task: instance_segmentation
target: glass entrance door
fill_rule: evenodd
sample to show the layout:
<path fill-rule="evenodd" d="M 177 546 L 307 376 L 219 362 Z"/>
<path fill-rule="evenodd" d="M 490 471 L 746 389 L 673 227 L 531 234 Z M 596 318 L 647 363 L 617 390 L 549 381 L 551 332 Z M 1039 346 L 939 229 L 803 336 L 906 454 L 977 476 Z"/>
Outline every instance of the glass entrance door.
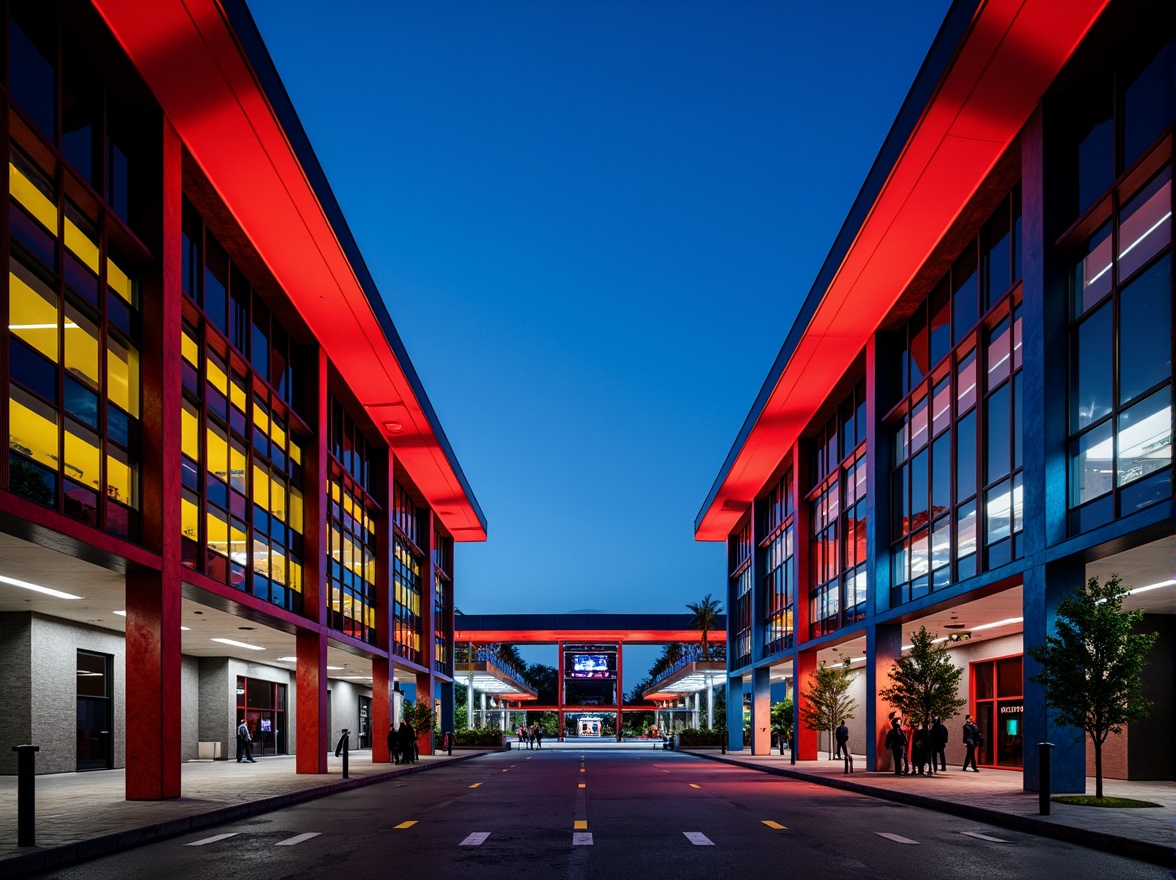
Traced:
<path fill-rule="evenodd" d="M 977 762 L 990 767 L 1019 768 L 1023 765 L 1022 723 L 1023 711 L 1023 656 L 1018 655 L 1004 658 L 972 664 L 973 713 L 985 744 L 977 753 Z"/>
<path fill-rule="evenodd" d="M 237 680 L 237 718 L 245 720 L 252 738 L 252 752 L 255 756 L 286 754 L 287 733 L 285 724 L 286 712 L 286 685 L 254 678 L 239 676 Z"/>
<path fill-rule="evenodd" d="M 371 699 L 364 696 L 358 696 L 358 723 L 357 728 L 358 734 L 355 748 L 368 749 L 372 747 L 370 722 L 371 718 Z"/>
<path fill-rule="evenodd" d="M 78 771 L 113 768 L 112 705 L 112 656 L 78 650 L 77 655 L 77 726 L 76 767 Z"/>

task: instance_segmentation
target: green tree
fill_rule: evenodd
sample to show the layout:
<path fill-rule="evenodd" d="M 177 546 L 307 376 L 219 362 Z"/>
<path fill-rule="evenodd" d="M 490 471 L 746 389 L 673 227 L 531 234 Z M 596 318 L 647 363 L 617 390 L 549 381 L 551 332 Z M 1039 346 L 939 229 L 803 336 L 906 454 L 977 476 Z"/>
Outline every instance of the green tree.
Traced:
<path fill-rule="evenodd" d="M 770 716 L 772 737 L 779 742 L 791 742 L 793 733 L 794 721 L 794 704 L 792 699 L 789 695 L 783 701 L 772 704 Z"/>
<path fill-rule="evenodd" d="M 848 659 L 843 663 L 833 667 L 821 662 L 808 682 L 801 708 L 801 719 L 807 729 L 818 731 L 828 731 L 830 735 L 830 759 L 833 753 L 833 731 L 842 720 L 854 718 L 858 703 L 848 695 L 854 676 Z"/>
<path fill-rule="evenodd" d="M 537 704 L 542 705 L 554 705 L 558 704 L 559 683 L 558 679 L 559 675 L 558 669 L 544 664 L 532 664 L 525 667 L 524 675 L 527 681 L 537 692 Z"/>
<path fill-rule="evenodd" d="M 952 718 L 967 702 L 958 697 L 958 687 L 964 671 L 953 663 L 943 642 L 936 643 L 936 638 L 922 626 L 912 638 L 912 646 L 908 655 L 897 659 L 889 673 L 890 685 L 879 690 L 879 696 L 913 722 L 930 724 L 933 717 Z"/>
<path fill-rule="evenodd" d="M 721 603 L 709 593 L 699 602 L 687 603 L 686 607 L 693 615 L 690 624 L 691 628 L 701 630 L 700 644 L 702 651 L 702 659 L 709 659 L 710 654 L 709 645 L 709 632 L 717 626 L 718 615 L 722 613 Z"/>
<path fill-rule="evenodd" d="M 1115 574 L 1102 585 L 1096 576 L 1059 603 L 1055 625 L 1056 635 L 1047 636 L 1045 645 L 1029 647 L 1029 654 L 1042 668 L 1031 680 L 1043 686 L 1047 705 L 1054 710 L 1060 723 L 1082 729 L 1091 739 L 1095 752 L 1096 797 L 1103 797 L 1102 747 L 1110 733 L 1120 734 L 1123 725 L 1145 718 L 1153 704 L 1142 695 L 1141 676 L 1146 654 L 1157 640 L 1157 633 L 1133 633 L 1143 618 L 1143 610 L 1124 612 L 1121 603 L 1129 591 Z"/>

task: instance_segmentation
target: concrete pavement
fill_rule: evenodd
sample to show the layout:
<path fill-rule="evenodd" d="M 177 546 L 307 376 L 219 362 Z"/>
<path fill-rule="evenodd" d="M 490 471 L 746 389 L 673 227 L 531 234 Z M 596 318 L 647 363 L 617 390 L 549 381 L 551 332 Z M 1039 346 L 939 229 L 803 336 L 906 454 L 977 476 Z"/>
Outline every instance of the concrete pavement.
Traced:
<path fill-rule="evenodd" d="M 723 762 L 961 816 L 1136 858 L 1169 867 L 1176 867 L 1176 781 L 1145 782 L 1104 779 L 1104 795 L 1161 803 L 1160 808 L 1100 808 L 1051 803 L 1051 816 L 1039 816 L 1039 794 L 1022 790 L 1022 772 L 985 769 L 978 773 L 962 772 L 957 765 L 933 776 L 896 776 L 892 772 L 876 773 L 864 772 L 865 756 L 854 756 L 855 772 L 846 776 L 842 760 L 797 761 L 793 766 L 789 755 L 752 756 L 749 752 L 722 753 L 716 749 L 686 749 L 690 753 Z M 1095 780 L 1087 779 L 1087 793 L 1094 794 Z"/>

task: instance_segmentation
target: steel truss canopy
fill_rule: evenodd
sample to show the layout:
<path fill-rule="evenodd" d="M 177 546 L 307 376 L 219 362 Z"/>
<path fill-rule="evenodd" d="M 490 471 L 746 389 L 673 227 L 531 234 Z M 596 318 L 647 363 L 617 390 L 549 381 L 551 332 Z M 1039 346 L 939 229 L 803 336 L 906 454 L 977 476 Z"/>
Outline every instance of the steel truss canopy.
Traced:
<path fill-rule="evenodd" d="M 645 644 L 693 643 L 699 641 L 702 632 L 690 626 L 692 614 L 576 614 L 536 614 L 506 615 L 456 615 L 454 642 L 529 644 L 553 644 L 563 642 Z M 726 642 L 726 616 L 718 614 L 714 628 L 708 632 L 708 641 L 719 645 Z"/>
<path fill-rule="evenodd" d="M 1110 0 L 1067 0 L 1063 3 L 1016 0 L 957 0 L 951 7 L 913 85 L 695 521 L 695 539 L 701 541 L 725 540 L 849 367 L 1028 120 L 1047 89 Z"/>
<path fill-rule="evenodd" d="M 537 700 L 537 691 L 529 685 L 516 679 L 493 664 L 481 660 L 470 663 L 455 663 L 454 680 L 469 686 L 476 692 L 500 696 L 513 702 L 533 700 Z"/>
<path fill-rule="evenodd" d="M 153 92 L 162 109 L 236 221 L 323 347 L 342 377 L 391 446 L 399 462 L 456 541 L 485 541 L 487 523 L 444 433 L 251 16 L 243 0 L 93 0 L 96 7 Z"/>
<path fill-rule="evenodd" d="M 703 691 L 718 684 L 726 684 L 726 663 L 719 661 L 695 661 L 648 688 L 642 694 L 643 699 L 655 702 L 668 702 Z"/>

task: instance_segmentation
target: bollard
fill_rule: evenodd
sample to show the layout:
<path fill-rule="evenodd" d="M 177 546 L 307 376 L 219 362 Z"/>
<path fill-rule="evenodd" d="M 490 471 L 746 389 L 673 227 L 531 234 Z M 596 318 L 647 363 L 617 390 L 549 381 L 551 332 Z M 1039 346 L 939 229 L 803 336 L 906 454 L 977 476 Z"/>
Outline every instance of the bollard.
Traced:
<path fill-rule="evenodd" d="M 13 747 L 13 751 L 18 752 L 17 837 L 17 846 L 22 847 L 35 846 L 35 753 L 39 751 L 39 747 L 31 744 L 23 744 Z"/>
<path fill-rule="evenodd" d="M 1050 815 L 1051 775 L 1051 751 L 1055 745 L 1048 742 L 1037 743 L 1039 751 L 1039 815 Z"/>
<path fill-rule="evenodd" d="M 335 752 L 335 757 L 342 757 L 342 778 L 346 779 L 349 778 L 349 730 L 344 728 Z"/>
<path fill-rule="evenodd" d="M 447 732 L 445 735 L 445 740 L 447 755 L 452 756 L 454 734 L 451 732 Z"/>

